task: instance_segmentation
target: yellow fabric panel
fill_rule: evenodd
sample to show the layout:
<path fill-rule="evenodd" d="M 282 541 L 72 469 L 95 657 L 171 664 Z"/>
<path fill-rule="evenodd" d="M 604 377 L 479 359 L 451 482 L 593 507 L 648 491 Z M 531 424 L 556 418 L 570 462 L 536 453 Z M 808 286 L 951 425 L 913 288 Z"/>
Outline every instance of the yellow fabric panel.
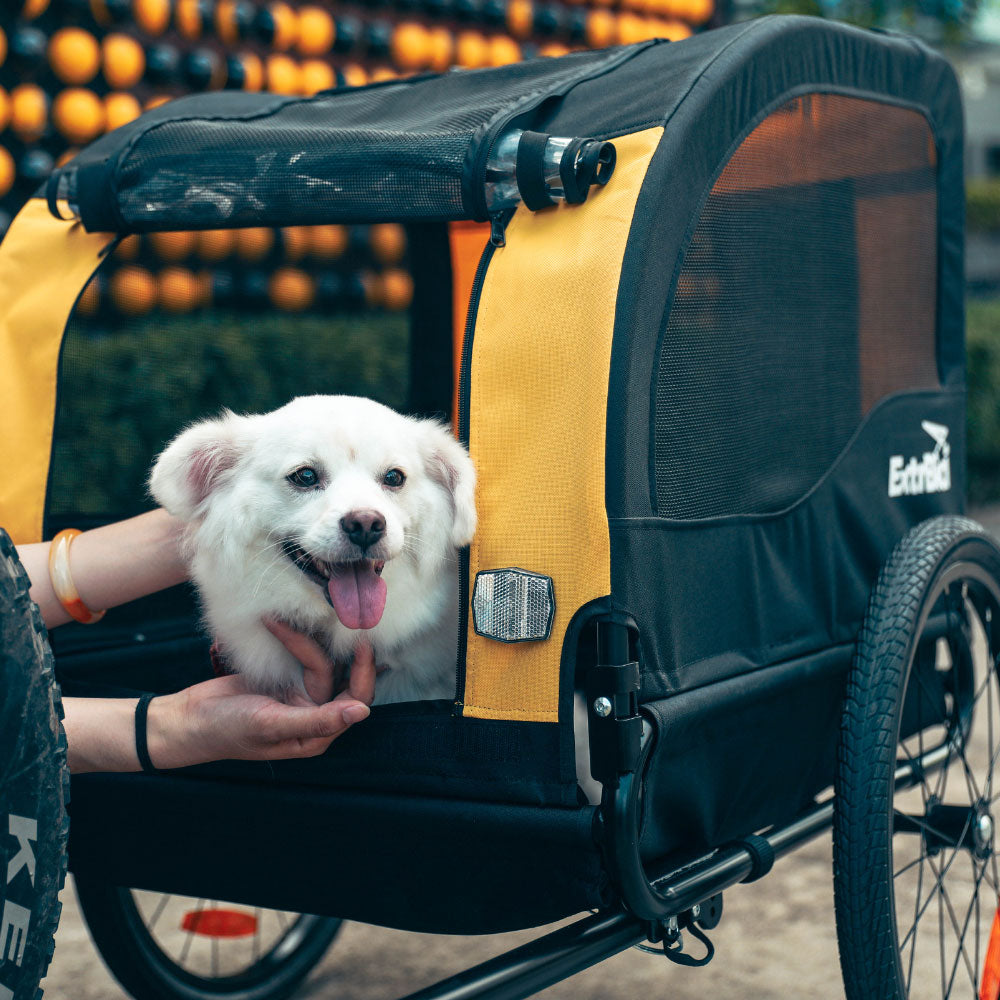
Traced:
<path fill-rule="evenodd" d="M 87 234 L 79 223 L 53 218 L 44 199 L 31 199 L 16 217 L 0 246 L 0 446 L 3 452 L 4 471 L 0 478 L 0 523 L 18 544 L 41 540 L 46 487 L 52 444 L 59 353 L 65 328 L 79 294 L 101 262 L 103 251 L 115 238 L 109 234 Z"/>
<path fill-rule="evenodd" d="M 546 641 L 506 644 L 476 635 L 470 620 L 463 715 L 484 718 L 552 722 L 557 720 L 561 647 L 571 617 L 584 603 L 610 593 L 609 533 L 605 504 L 605 454 L 608 381 L 617 292 L 625 246 L 640 187 L 663 130 L 655 128 L 615 139 L 618 166 L 607 188 L 593 190 L 586 203 L 532 213 L 521 206 L 507 228 L 507 245 L 495 252 L 484 280 L 474 336 L 470 389 L 470 450 L 479 470 L 477 497 L 480 524 L 470 550 L 470 594 L 476 571 L 514 566 L 550 576 L 554 580 L 556 611 L 551 637 Z"/>

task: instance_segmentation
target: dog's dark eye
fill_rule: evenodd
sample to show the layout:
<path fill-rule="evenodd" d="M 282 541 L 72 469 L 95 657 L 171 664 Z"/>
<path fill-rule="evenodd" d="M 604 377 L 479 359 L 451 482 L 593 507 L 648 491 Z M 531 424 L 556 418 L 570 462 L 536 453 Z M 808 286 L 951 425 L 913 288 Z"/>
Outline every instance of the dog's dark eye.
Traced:
<path fill-rule="evenodd" d="M 402 487 L 406 480 L 406 476 L 400 469 L 394 468 L 385 473 L 383 477 L 383 484 L 388 487 L 395 489 Z"/>
<path fill-rule="evenodd" d="M 313 467 L 302 467 L 289 474 L 286 478 L 292 485 L 302 489 L 312 489 L 318 486 L 320 481 L 319 473 Z"/>

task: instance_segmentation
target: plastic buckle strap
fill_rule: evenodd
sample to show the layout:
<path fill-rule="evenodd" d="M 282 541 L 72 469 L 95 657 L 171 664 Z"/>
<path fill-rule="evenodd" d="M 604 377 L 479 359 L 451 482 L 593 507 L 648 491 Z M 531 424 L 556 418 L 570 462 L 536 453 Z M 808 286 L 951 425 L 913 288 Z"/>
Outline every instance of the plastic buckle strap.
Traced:
<path fill-rule="evenodd" d="M 706 965 L 713 959 L 715 952 L 714 946 L 706 934 L 699 928 L 695 922 L 691 921 L 685 925 L 685 929 L 705 946 L 706 952 L 700 959 L 683 952 L 683 939 L 679 930 L 672 938 L 665 937 L 663 941 L 663 954 L 673 963 L 688 967 L 701 967 Z"/>
<path fill-rule="evenodd" d="M 529 210 L 534 211 L 556 204 L 549 193 L 545 178 L 544 153 L 549 138 L 547 134 L 529 131 L 523 131 L 518 144 L 515 168 L 515 177 L 518 189 L 524 204 Z"/>

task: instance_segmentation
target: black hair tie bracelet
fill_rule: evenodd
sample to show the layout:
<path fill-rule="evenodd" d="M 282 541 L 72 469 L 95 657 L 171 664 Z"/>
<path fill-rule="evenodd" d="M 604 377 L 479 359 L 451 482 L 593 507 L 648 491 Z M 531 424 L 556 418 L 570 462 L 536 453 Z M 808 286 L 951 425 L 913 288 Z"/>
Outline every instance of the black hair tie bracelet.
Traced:
<path fill-rule="evenodd" d="M 160 773 L 158 769 L 154 766 L 149 755 L 147 739 L 147 717 L 149 704 L 156 695 L 152 693 L 146 693 L 140 697 L 135 709 L 135 743 L 137 756 L 143 772 L 150 773 Z"/>

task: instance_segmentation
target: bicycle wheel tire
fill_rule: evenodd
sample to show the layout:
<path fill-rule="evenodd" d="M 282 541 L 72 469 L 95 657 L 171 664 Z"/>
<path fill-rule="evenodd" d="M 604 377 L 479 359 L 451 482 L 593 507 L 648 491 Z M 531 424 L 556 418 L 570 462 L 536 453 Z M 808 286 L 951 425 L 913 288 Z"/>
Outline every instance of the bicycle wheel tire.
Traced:
<path fill-rule="evenodd" d="M 258 923 L 279 912 L 244 906 L 238 910 L 204 908 L 207 901 L 161 893 L 143 894 L 90 877 L 77 876 L 75 884 L 80 907 L 94 942 L 113 975 L 136 1000 L 281 1000 L 291 995 L 326 952 L 343 922 L 338 919 L 302 914 L 290 915 L 274 937 L 239 942 L 224 930 L 213 932 L 198 931 L 199 916 L 241 917 Z M 245 945 L 234 970 L 234 954 L 219 955 L 219 949 L 237 943 Z M 143 896 L 155 897 L 155 901 L 144 906 Z M 198 951 L 191 947 L 198 940 Z"/>
<path fill-rule="evenodd" d="M 841 730 L 834 807 L 834 890 L 840 959 L 848 1000 L 979 996 L 986 953 L 1000 900 L 1000 883 L 994 846 L 995 766 L 1000 755 L 1000 688 L 996 663 L 1000 644 L 1000 547 L 978 524 L 963 517 L 932 518 L 911 530 L 892 552 L 873 590 L 850 673 Z"/>
<path fill-rule="evenodd" d="M 38 609 L 29 598 L 29 581 L 10 539 L 0 528 L 0 874 L 0 913 L 3 919 L 0 941 L 0 999 L 32 1000 L 41 995 L 40 982 L 50 964 L 61 906 L 57 896 L 65 880 L 68 821 L 65 807 L 69 797 L 69 778 L 59 690 L 54 678 L 54 662 Z"/>

